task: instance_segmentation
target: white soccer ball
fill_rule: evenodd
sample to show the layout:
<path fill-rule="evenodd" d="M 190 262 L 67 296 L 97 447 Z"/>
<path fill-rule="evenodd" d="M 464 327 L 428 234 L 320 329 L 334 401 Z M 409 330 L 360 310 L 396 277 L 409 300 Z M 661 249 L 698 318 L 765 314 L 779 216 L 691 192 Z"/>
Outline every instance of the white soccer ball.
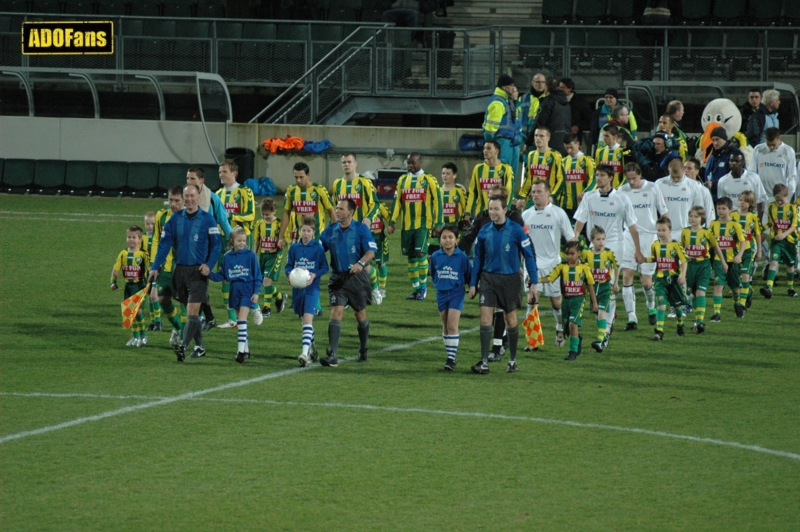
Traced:
<path fill-rule="evenodd" d="M 290 283 L 293 288 L 300 289 L 306 288 L 308 281 L 311 276 L 310 272 L 304 268 L 294 268 L 290 273 L 288 278 Z"/>

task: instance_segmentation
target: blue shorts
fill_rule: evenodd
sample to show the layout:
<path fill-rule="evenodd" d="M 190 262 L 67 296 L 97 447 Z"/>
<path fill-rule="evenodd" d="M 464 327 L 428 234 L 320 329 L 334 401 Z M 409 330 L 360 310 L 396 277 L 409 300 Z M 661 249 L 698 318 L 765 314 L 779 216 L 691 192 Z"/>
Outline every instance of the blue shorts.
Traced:
<path fill-rule="evenodd" d="M 459 287 L 449 290 L 437 291 L 436 297 L 439 313 L 449 309 L 462 311 L 465 297 L 465 292 L 463 287 Z"/>
<path fill-rule="evenodd" d="M 292 289 L 292 307 L 295 314 L 301 317 L 305 314 L 313 314 L 316 312 L 320 294 L 320 289 L 318 284 L 313 284 L 303 289 Z"/>
<path fill-rule="evenodd" d="M 229 305 L 229 309 L 237 310 L 242 307 L 252 307 L 251 298 L 253 294 L 252 287 L 252 283 L 238 282 L 234 282 L 230 284 Z"/>

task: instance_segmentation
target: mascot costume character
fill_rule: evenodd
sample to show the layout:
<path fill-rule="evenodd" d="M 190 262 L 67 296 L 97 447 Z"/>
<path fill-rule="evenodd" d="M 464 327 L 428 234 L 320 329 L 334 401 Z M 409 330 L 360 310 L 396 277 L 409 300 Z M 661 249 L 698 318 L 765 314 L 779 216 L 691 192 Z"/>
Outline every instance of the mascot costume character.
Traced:
<path fill-rule="evenodd" d="M 750 165 L 753 153 L 753 148 L 749 146 L 745 135 L 740 132 L 742 121 L 741 113 L 735 103 L 728 99 L 718 98 L 709 102 L 703 111 L 701 121 L 703 132 L 698 143 L 699 148 L 695 156 L 705 164 L 712 149 L 711 132 L 717 127 L 723 127 L 726 131 L 731 144 L 737 147 L 745 155 L 746 165 Z"/>

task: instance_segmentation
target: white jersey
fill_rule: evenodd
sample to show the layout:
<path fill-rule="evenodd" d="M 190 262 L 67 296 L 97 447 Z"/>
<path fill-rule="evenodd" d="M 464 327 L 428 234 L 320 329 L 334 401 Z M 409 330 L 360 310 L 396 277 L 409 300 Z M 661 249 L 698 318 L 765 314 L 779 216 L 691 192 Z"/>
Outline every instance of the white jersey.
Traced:
<path fill-rule="evenodd" d="M 607 194 L 601 194 L 598 188 L 585 194 L 574 217 L 578 221 L 585 223 L 585 231 L 588 236 L 595 225 L 603 228 L 606 234 L 606 244 L 609 248 L 609 242 L 617 242 L 622 243 L 623 235 L 623 226 L 631 227 L 637 224 L 637 218 L 631 203 L 627 196 L 614 189 Z"/>
<path fill-rule="evenodd" d="M 769 199 L 761 180 L 758 174 L 745 169 L 739 178 L 735 178 L 731 173 L 726 174 L 718 181 L 717 188 L 718 197 L 727 197 L 731 199 L 733 203 L 733 211 L 738 208 L 738 196 L 745 191 L 749 190 L 753 192 L 756 199 L 756 203 L 764 203 Z"/>
<path fill-rule="evenodd" d="M 700 192 L 702 197 L 704 210 L 706 211 L 706 222 L 705 227 L 708 228 L 711 222 L 716 219 L 715 207 L 712 195 L 708 187 L 696 181 L 699 184 L 698 189 Z M 735 211 L 737 207 L 735 204 L 734 209 Z"/>
<path fill-rule="evenodd" d="M 656 234 L 656 222 L 660 216 L 666 214 L 668 210 L 661 193 L 654 183 L 646 181 L 642 181 L 642 186 L 637 189 L 632 188 L 628 182 L 617 190 L 626 195 L 629 199 L 636 215 L 637 221 L 636 225 L 641 239 L 643 233 L 647 233 Z"/>
<path fill-rule="evenodd" d="M 767 195 L 766 204 L 774 202 L 773 187 L 777 184 L 785 184 L 789 190 L 790 199 L 797 189 L 797 168 L 795 164 L 795 151 L 785 143 L 781 143 L 774 151 L 770 151 L 765 142 L 756 146 L 753 153 L 751 167 L 760 178 Z"/>
<path fill-rule="evenodd" d="M 522 214 L 524 225 L 534 246 L 537 268 L 544 270 L 551 269 L 561 262 L 560 251 L 561 237 L 568 241 L 572 239 L 574 233 L 566 211 L 550 202 L 545 208 L 539 209 L 532 207 L 526 210 Z"/>
<path fill-rule="evenodd" d="M 681 229 L 689 226 L 688 218 L 689 210 L 694 206 L 700 206 L 706 208 L 704 201 L 703 195 L 700 189 L 702 185 L 684 175 L 679 181 L 674 182 L 670 175 L 656 181 L 656 184 L 661 192 L 667 208 L 671 222 L 673 235 L 676 231 L 679 235 Z M 709 216 L 707 211 L 707 222 Z M 711 212 L 714 212 L 713 207 Z"/>

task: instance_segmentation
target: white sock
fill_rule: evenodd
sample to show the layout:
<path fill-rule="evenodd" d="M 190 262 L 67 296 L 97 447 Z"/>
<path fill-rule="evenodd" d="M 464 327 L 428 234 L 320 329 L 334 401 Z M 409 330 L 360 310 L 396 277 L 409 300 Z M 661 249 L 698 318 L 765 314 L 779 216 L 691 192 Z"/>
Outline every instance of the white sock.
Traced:
<path fill-rule="evenodd" d="M 238 352 L 247 352 L 247 342 L 248 338 L 247 325 L 247 320 L 241 320 L 237 322 L 238 340 Z"/>
<path fill-rule="evenodd" d="M 457 352 L 459 344 L 460 337 L 457 333 L 456 335 L 447 335 L 443 336 L 446 352 L 448 359 L 455 359 Z"/>
<path fill-rule="evenodd" d="M 625 308 L 628 315 L 628 321 L 633 322 L 638 322 L 635 311 L 635 293 L 633 285 L 629 286 L 623 286 L 622 291 L 622 295 Z"/>
<path fill-rule="evenodd" d="M 606 331 L 609 335 L 612 327 L 616 310 L 616 295 L 612 293 L 609 300 L 607 315 L 607 322 Z"/>
<path fill-rule="evenodd" d="M 646 305 L 649 310 L 655 308 L 655 292 L 654 287 L 651 286 L 650 288 L 644 288 L 644 292 L 646 300 Z"/>
<path fill-rule="evenodd" d="M 552 308 L 552 312 L 555 319 L 556 325 L 556 331 L 563 331 L 562 312 L 561 308 L 557 310 Z"/>
<path fill-rule="evenodd" d="M 313 325 L 309 324 L 307 325 L 303 325 L 302 336 L 302 348 L 301 355 L 308 355 L 311 343 L 313 339 L 314 333 Z"/>

